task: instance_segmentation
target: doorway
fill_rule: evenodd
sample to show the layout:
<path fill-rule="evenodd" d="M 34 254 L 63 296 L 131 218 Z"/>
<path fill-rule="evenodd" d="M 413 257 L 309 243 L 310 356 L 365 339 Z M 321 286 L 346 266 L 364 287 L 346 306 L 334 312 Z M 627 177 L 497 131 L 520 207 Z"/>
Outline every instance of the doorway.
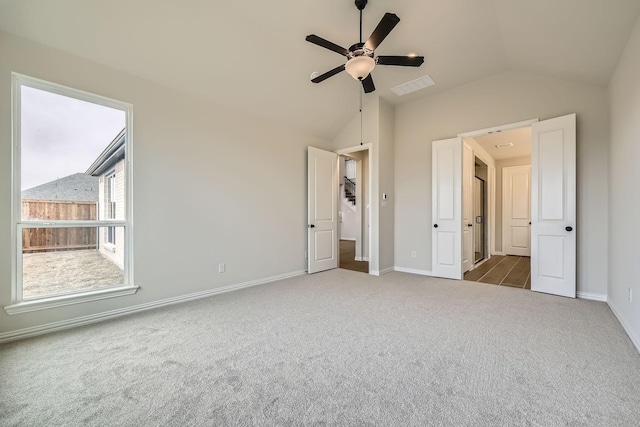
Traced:
<path fill-rule="evenodd" d="M 502 203 L 502 197 L 493 196 L 502 189 L 502 177 L 496 179 L 497 163 L 475 139 L 494 134 L 503 134 L 507 131 L 530 127 L 531 154 L 530 197 L 527 202 L 531 225 L 526 223 L 530 234 L 531 289 L 535 291 L 576 298 L 576 114 L 571 114 L 541 121 L 537 119 L 461 134 L 454 138 L 432 142 L 432 276 L 461 280 L 465 270 L 463 260 L 470 260 L 465 254 L 470 254 L 469 236 L 475 233 L 463 232 L 472 226 L 467 222 L 470 209 L 468 203 L 470 190 L 465 192 L 463 183 L 470 187 L 472 169 L 463 165 L 471 165 L 469 151 L 481 153 L 489 159 L 494 168 L 489 174 L 490 211 L 489 220 L 491 224 L 489 236 L 491 255 L 510 256 L 504 253 L 506 247 L 502 242 L 502 226 L 495 226 L 498 218 L 503 222 L 501 209 L 493 209 L 496 203 Z M 510 141 L 493 143 L 495 149 L 507 149 L 516 146 Z M 518 240 L 522 240 L 523 234 L 521 229 L 515 233 Z"/>
<path fill-rule="evenodd" d="M 476 157 L 473 195 L 474 213 L 474 241 L 476 258 L 473 270 L 465 272 L 464 279 L 499 285 L 528 289 L 530 280 L 530 237 L 531 125 L 464 139 L 466 143 L 480 151 L 493 163 L 496 173 L 494 206 L 492 210 L 495 214 L 495 247 L 493 253 L 489 255 L 488 247 L 483 246 L 486 228 L 478 223 L 487 218 L 486 199 L 488 174 L 485 162 Z"/>
<path fill-rule="evenodd" d="M 344 153 L 339 156 L 339 209 L 339 268 L 360 272 L 369 273 L 368 228 L 367 216 L 368 210 L 368 150 L 363 150 L 350 153 Z"/>
<path fill-rule="evenodd" d="M 306 256 L 307 262 L 307 272 L 311 274 L 340 267 L 340 217 L 341 187 L 339 177 L 340 155 L 356 160 L 356 177 L 362 185 L 356 185 L 356 213 L 361 218 L 354 242 L 354 261 L 364 261 L 368 263 L 367 267 L 359 266 L 359 271 L 365 271 L 377 275 L 376 267 L 378 259 L 377 248 L 371 233 L 377 233 L 371 225 L 372 180 L 374 171 L 370 166 L 372 155 L 371 144 L 367 143 L 333 152 L 309 146 L 307 150 L 307 223 L 308 235 Z M 357 203 L 359 199 L 363 203 Z M 370 265 L 374 268 L 372 272 Z"/>

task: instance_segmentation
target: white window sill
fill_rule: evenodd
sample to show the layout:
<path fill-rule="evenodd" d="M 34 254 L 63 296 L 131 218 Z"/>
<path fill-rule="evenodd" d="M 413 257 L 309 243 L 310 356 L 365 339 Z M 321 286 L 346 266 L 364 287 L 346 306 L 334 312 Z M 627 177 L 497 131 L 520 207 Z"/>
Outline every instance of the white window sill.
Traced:
<path fill-rule="evenodd" d="M 80 293 L 57 296 L 34 300 L 24 301 L 4 307 L 4 310 L 10 315 L 18 314 L 47 309 L 99 300 L 127 295 L 135 294 L 138 290 L 138 286 L 121 286 Z"/>

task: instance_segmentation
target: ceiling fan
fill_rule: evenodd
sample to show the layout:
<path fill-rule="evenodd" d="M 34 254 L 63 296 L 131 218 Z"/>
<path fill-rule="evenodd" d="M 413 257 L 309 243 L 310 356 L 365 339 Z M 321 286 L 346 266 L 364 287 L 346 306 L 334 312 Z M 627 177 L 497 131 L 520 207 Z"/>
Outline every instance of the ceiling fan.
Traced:
<path fill-rule="evenodd" d="M 370 73 L 376 65 L 386 65 L 420 67 L 424 61 L 424 57 L 411 55 L 407 56 L 375 56 L 375 50 L 399 22 L 400 18 L 396 14 L 390 13 L 385 14 L 367 41 L 363 43 L 362 38 L 362 11 L 367 4 L 367 0 L 355 0 L 356 7 L 360 12 L 360 42 L 353 45 L 348 49 L 342 47 L 313 34 L 307 36 L 305 40 L 335 52 L 346 57 L 347 62 L 325 73 L 310 79 L 314 83 L 319 83 L 345 70 L 354 78 L 361 81 L 365 94 L 375 91 L 375 86 Z"/>

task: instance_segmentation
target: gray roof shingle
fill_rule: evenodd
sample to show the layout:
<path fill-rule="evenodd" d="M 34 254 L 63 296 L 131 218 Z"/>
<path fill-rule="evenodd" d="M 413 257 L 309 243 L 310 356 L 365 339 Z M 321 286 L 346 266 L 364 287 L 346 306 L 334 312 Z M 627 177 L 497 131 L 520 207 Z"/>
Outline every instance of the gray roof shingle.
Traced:
<path fill-rule="evenodd" d="M 22 191 L 22 199 L 56 200 L 79 201 L 89 201 L 98 202 L 98 184 L 99 178 L 88 175 L 84 173 L 77 173 L 28 189 Z"/>

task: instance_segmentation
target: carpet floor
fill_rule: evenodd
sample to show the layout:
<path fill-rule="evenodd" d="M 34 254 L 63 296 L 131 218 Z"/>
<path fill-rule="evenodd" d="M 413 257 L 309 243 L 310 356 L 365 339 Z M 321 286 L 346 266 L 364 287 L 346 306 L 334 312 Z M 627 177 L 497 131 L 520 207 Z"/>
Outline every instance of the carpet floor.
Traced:
<path fill-rule="evenodd" d="M 640 414 L 640 356 L 605 303 L 564 298 L 466 281 L 451 281 L 394 272 L 380 277 L 339 269 L 228 293 L 0 346 L 0 426 L 241 426 L 262 425 L 295 426 L 356 425 L 409 426 L 639 426 Z"/>

